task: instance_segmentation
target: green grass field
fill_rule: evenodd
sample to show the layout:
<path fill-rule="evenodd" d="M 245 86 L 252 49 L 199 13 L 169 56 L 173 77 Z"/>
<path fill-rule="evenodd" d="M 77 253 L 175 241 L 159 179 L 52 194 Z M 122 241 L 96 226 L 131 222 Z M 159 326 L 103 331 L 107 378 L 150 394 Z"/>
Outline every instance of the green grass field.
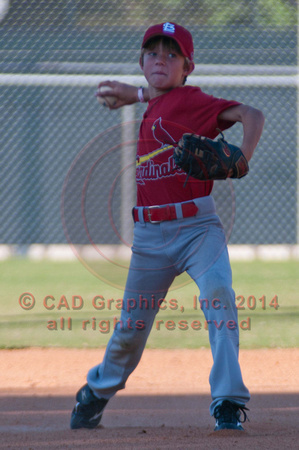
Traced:
<path fill-rule="evenodd" d="M 123 292 L 121 288 L 115 287 L 125 285 L 126 270 L 110 263 L 98 263 L 97 273 L 102 274 L 110 283 L 105 282 L 95 276 L 78 261 L 67 262 L 33 261 L 22 258 L 14 258 L 1 262 L 1 309 L 0 348 L 18 348 L 32 346 L 76 347 L 81 348 L 105 346 L 112 332 L 114 320 L 120 317 L 120 302 Z M 241 348 L 282 347 L 295 347 L 299 345 L 299 306 L 298 302 L 299 274 L 299 261 L 274 262 L 252 261 L 250 262 L 232 262 L 234 286 L 239 313 L 240 337 Z M 204 316 L 194 299 L 198 294 L 196 285 L 185 275 L 179 277 L 166 298 L 166 309 L 159 312 L 147 345 L 151 348 L 193 348 L 209 346 Z M 25 292 L 34 295 L 35 303 L 34 308 L 29 308 L 29 299 Z M 19 305 L 24 301 L 26 309 Z"/>

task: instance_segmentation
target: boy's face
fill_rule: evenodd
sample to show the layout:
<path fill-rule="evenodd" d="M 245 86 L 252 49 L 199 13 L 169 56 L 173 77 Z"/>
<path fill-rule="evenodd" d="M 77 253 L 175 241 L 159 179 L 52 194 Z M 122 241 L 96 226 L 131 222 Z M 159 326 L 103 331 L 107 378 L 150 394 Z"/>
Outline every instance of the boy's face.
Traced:
<path fill-rule="evenodd" d="M 187 76 L 193 71 L 193 64 L 191 63 L 186 66 L 185 61 L 185 57 L 175 50 L 167 47 L 160 41 L 155 44 L 154 46 L 149 49 L 145 49 L 141 63 L 141 67 L 148 82 L 150 95 L 151 98 L 161 95 L 178 86 L 182 86 L 185 78 Z"/>

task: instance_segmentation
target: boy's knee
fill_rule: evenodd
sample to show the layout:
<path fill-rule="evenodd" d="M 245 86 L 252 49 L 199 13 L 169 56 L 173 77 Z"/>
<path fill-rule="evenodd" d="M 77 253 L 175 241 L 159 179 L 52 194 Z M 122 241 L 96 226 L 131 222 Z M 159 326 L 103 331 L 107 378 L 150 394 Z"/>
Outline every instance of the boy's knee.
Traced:
<path fill-rule="evenodd" d="M 222 308 L 227 309 L 231 308 L 231 306 L 235 304 L 235 294 L 232 288 L 227 286 L 215 286 L 211 285 L 211 286 L 200 294 L 199 301 L 201 309 L 210 309 L 212 308 L 216 310 Z"/>
<path fill-rule="evenodd" d="M 123 349 L 129 351 L 134 351 L 138 349 L 139 347 L 144 345 L 144 341 L 146 341 L 146 335 L 142 330 L 127 328 L 129 327 L 118 327 L 115 331 L 116 338 L 118 342 L 118 345 Z"/>

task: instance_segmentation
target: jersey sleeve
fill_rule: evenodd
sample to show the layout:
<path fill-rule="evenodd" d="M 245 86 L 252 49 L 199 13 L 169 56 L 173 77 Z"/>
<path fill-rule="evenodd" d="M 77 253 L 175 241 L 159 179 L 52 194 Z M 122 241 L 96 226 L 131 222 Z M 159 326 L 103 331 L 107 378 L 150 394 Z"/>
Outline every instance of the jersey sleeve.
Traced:
<path fill-rule="evenodd" d="M 201 89 L 196 87 L 190 87 L 186 93 L 186 99 L 189 106 L 190 114 L 190 121 L 196 129 L 196 133 L 213 139 L 219 134 L 219 129 L 222 131 L 231 127 L 236 122 L 219 120 L 218 115 L 229 107 L 240 105 L 237 101 L 214 97 L 201 91 Z"/>

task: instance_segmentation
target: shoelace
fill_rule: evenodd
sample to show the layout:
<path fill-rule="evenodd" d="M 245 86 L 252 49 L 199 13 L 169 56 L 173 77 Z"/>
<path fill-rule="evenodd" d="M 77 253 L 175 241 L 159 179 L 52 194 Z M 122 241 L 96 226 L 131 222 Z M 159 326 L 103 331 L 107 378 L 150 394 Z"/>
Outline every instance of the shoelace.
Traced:
<path fill-rule="evenodd" d="M 241 406 L 235 405 L 228 401 L 224 401 L 220 406 L 216 407 L 214 414 L 215 419 L 217 419 L 222 418 L 223 422 L 228 422 L 228 423 L 232 422 L 237 419 L 239 422 L 244 423 L 247 419 L 249 422 L 249 419 L 245 411 L 248 411 L 249 409 L 245 407 Z M 241 411 L 243 415 L 243 421 L 240 416 L 239 418 L 237 415 L 238 411 Z"/>

